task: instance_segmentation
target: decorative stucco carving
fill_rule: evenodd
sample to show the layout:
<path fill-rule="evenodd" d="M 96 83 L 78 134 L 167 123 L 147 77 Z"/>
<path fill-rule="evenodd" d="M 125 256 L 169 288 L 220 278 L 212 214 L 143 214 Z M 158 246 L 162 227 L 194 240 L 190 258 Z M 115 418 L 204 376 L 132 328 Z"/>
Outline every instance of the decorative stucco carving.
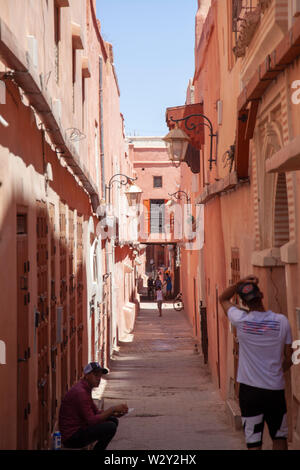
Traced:
<path fill-rule="evenodd" d="M 270 158 L 273 154 L 280 150 L 282 146 L 282 141 L 281 128 L 280 124 L 275 121 L 270 121 L 266 123 L 265 128 L 265 136 L 264 149 L 265 157 L 266 159 Z"/>

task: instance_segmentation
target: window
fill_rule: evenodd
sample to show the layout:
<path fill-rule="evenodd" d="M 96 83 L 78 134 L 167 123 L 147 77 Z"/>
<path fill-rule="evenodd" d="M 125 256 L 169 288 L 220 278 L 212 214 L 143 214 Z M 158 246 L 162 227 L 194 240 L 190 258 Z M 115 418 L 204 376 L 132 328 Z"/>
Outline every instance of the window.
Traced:
<path fill-rule="evenodd" d="M 154 200 L 150 200 L 150 232 L 153 233 L 164 233 L 165 231 L 165 204 L 164 206 L 165 201 L 160 199 L 156 199 Z"/>
<path fill-rule="evenodd" d="M 156 188 L 161 188 L 162 186 L 162 176 L 154 176 L 153 179 L 153 187 Z"/>

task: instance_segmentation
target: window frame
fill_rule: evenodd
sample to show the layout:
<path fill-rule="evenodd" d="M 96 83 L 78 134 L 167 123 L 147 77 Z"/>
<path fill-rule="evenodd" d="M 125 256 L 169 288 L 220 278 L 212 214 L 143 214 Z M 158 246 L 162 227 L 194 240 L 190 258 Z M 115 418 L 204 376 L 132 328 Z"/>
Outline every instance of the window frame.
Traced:
<path fill-rule="evenodd" d="M 163 177 L 159 175 L 153 175 L 153 188 L 162 188 L 163 186 Z M 155 184 L 155 180 L 157 180 L 160 179 L 160 185 Z"/>

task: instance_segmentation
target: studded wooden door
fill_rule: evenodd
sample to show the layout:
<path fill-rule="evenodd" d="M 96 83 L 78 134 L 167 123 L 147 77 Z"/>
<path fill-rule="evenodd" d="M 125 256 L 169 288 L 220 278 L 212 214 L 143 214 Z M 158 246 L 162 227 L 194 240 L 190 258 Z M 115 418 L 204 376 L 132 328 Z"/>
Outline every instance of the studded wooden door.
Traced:
<path fill-rule="evenodd" d="M 30 356 L 28 327 L 29 307 L 30 299 L 28 278 L 30 265 L 28 259 L 28 243 L 27 220 L 27 213 L 21 212 L 17 214 L 17 346 L 17 438 L 17 450 L 26 450 L 28 447 L 28 415 L 30 412 L 28 380 L 29 382 L 29 360 Z"/>
<path fill-rule="evenodd" d="M 83 369 L 83 332 L 84 328 L 83 319 L 83 261 L 83 217 L 77 214 L 77 244 L 76 248 L 77 254 L 77 378 L 81 377 Z"/>
<path fill-rule="evenodd" d="M 67 249 L 66 220 L 66 208 L 64 204 L 60 202 L 60 234 L 59 243 L 60 265 L 60 304 L 62 308 L 62 331 L 61 354 L 61 395 L 64 396 L 68 389 L 68 325 L 67 302 Z"/>
<path fill-rule="evenodd" d="M 51 349 L 51 398 L 51 430 L 53 430 L 56 418 L 57 400 L 57 378 L 56 374 L 57 368 L 57 326 L 56 309 L 57 305 L 56 290 L 56 247 L 55 232 L 56 234 L 55 225 L 55 208 L 53 204 L 49 204 L 49 217 L 50 239 L 50 274 L 51 278 L 50 305 L 50 313 L 51 331 L 50 335 Z"/>
<path fill-rule="evenodd" d="M 48 440 L 50 428 L 49 421 L 49 374 L 50 370 L 49 365 L 49 317 L 48 294 L 48 220 L 46 203 L 41 202 L 37 202 L 37 218 L 36 222 L 37 238 L 37 297 L 37 308 L 38 312 L 36 317 L 37 339 L 38 365 L 38 408 L 39 412 L 38 429 L 38 449 L 48 449 Z"/>
<path fill-rule="evenodd" d="M 233 348 L 234 370 L 234 388 L 235 398 L 238 398 L 239 390 L 239 385 L 236 379 L 237 379 L 238 362 L 239 356 L 239 346 L 237 337 L 236 328 L 233 327 Z M 234 285 L 240 278 L 240 263 L 239 248 L 231 248 L 231 281 Z M 236 303 L 239 302 L 235 298 Z"/>
<path fill-rule="evenodd" d="M 103 323 L 104 321 L 103 328 L 103 343 L 104 341 L 103 350 L 103 365 L 109 366 L 110 346 L 110 311 L 111 313 L 110 306 L 110 286 L 108 282 L 105 282 L 103 288 Z"/>
<path fill-rule="evenodd" d="M 76 299 L 75 276 L 75 266 L 74 251 L 75 247 L 74 230 L 74 212 L 71 210 L 69 210 L 69 235 L 68 246 L 69 268 L 69 324 L 70 346 L 70 386 L 72 386 L 76 380 L 76 315 Z"/>
<path fill-rule="evenodd" d="M 100 327 L 99 336 L 99 359 L 100 363 L 104 365 L 105 364 L 106 352 L 106 304 L 105 293 L 103 293 L 103 299 L 100 310 L 100 318 L 99 329 Z"/>

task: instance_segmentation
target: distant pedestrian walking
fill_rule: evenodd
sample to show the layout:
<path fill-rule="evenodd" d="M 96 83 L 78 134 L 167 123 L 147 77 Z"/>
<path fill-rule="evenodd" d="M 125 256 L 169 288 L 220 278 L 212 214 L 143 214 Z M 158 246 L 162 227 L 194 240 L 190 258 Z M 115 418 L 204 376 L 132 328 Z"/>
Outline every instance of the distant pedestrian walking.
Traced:
<path fill-rule="evenodd" d="M 161 289 L 161 287 L 158 287 L 156 291 L 156 297 L 159 314 L 159 316 L 162 316 L 162 309 L 163 297 L 163 293 Z"/>
<path fill-rule="evenodd" d="M 171 298 L 172 294 L 172 281 L 170 276 L 168 275 L 167 274 L 166 281 L 166 298 L 169 299 Z"/>
<path fill-rule="evenodd" d="M 290 324 L 286 316 L 275 313 L 270 310 L 266 311 L 262 302 L 263 295 L 258 286 L 258 279 L 254 276 L 249 276 L 224 290 L 219 299 L 224 311 L 233 325 L 236 327 L 239 344 L 239 359 L 237 380 L 240 384 L 239 399 L 246 441 L 248 449 L 261 450 L 264 424 L 266 421 L 273 443 L 273 450 L 287 450 L 288 429 L 287 424 L 287 411 L 284 391 L 285 385 L 284 374 L 292 365 L 291 357 L 293 351 L 291 347 L 292 340 Z M 248 312 L 229 301 L 235 294 L 239 295 L 244 305 L 248 307 Z"/>

